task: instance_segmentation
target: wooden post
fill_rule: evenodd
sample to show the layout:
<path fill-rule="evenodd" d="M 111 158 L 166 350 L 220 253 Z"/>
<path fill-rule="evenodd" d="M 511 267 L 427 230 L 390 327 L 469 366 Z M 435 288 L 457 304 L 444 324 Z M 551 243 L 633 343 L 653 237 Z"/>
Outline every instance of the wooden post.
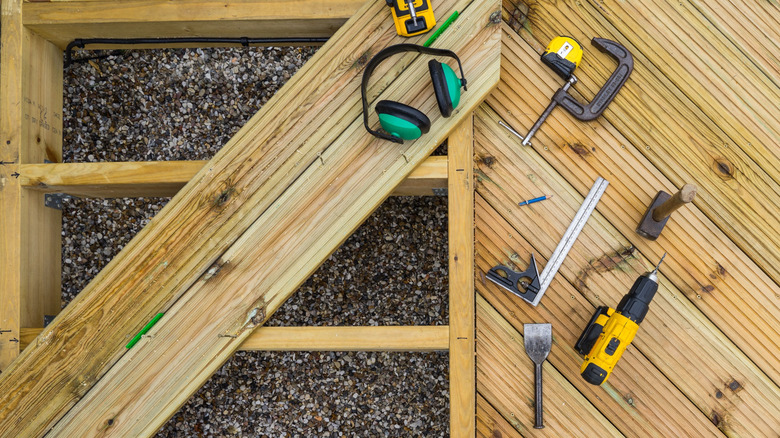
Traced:
<path fill-rule="evenodd" d="M 475 350 L 474 336 L 475 326 L 474 259 L 474 196 L 473 173 L 473 116 L 470 116 L 459 125 L 448 140 L 449 166 L 448 195 L 449 199 L 448 215 L 449 271 L 450 371 L 450 436 L 455 437 L 473 437 L 475 433 L 476 395 Z"/>
<path fill-rule="evenodd" d="M 61 211 L 44 207 L 44 194 L 23 190 L 18 178 L 20 165 L 26 163 L 41 163 L 46 159 L 53 162 L 61 161 L 62 53 L 53 45 L 23 27 L 21 19 L 21 0 L 2 0 L 2 69 L 0 76 L 0 175 L 0 258 L 3 262 L 0 269 L 0 330 L 11 330 L 0 335 L 0 372 L 19 354 L 20 327 L 43 325 L 43 314 L 57 314 L 60 309 L 60 241 Z"/>

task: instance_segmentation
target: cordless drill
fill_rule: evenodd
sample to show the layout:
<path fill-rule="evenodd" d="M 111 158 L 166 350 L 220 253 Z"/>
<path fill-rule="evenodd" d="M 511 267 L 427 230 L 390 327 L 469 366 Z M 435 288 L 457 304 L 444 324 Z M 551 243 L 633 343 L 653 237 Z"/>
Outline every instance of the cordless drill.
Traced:
<path fill-rule="evenodd" d="M 661 263 L 666 255 L 665 253 L 653 271 L 645 273 L 636 280 L 628 294 L 624 296 L 615 309 L 604 306 L 598 308 L 575 345 L 574 349 L 586 358 L 581 368 L 581 374 L 586 381 L 594 385 L 600 385 L 605 382 L 625 350 L 632 341 L 641 323 L 649 310 L 649 305 L 657 291 L 658 285 L 657 273 Z"/>

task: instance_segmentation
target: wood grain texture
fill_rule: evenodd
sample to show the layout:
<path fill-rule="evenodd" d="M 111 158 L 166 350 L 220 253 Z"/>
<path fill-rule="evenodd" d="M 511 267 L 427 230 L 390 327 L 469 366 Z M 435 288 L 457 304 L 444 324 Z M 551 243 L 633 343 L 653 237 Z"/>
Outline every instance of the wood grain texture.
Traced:
<path fill-rule="evenodd" d="M 2 69 L 0 81 L 0 162 L 0 206 L 2 213 L 0 220 L 0 258 L 2 265 L 0 276 L 0 330 L 11 330 L 0 335 L 0 370 L 4 371 L 19 352 L 20 326 L 41 325 L 45 314 L 56 315 L 60 309 L 60 245 L 61 212 L 43 206 L 43 194 L 23 191 L 18 178 L 21 163 L 61 160 L 62 56 L 55 47 L 22 26 L 20 12 L 21 2 L 9 0 L 2 3 Z"/>
<path fill-rule="evenodd" d="M 76 38 L 154 38 L 177 37 L 247 37 L 251 38 L 310 37 L 329 37 L 339 29 L 358 9 L 363 2 L 356 0 L 234 0 L 219 2 L 207 0 L 179 0 L 175 2 L 155 0 L 133 0 L 120 2 L 100 0 L 95 1 L 41 2 L 23 2 L 24 25 L 63 49 Z"/>
<path fill-rule="evenodd" d="M 751 68 L 742 65 L 738 81 L 714 82 L 713 76 L 733 69 L 738 63 L 714 63 L 702 67 L 702 72 L 687 71 L 680 61 L 693 56 L 688 50 L 676 58 L 666 50 L 695 40 L 697 45 L 712 36 L 698 33 L 659 34 L 657 43 L 654 34 L 644 34 L 643 23 L 637 24 L 632 20 L 647 17 L 651 27 L 673 25 L 673 20 L 684 21 L 683 17 L 657 19 L 652 11 L 621 15 L 627 22 L 611 24 L 599 6 L 583 3 L 563 2 L 559 4 L 540 3 L 533 9 L 528 22 L 533 36 L 524 29 L 514 37 L 524 39 L 536 49 L 564 29 L 571 29 L 572 36 L 585 42 L 595 35 L 619 41 L 633 54 L 636 66 L 629 80 L 603 115 L 629 143 L 624 145 L 643 156 L 678 188 L 687 183 L 697 183 L 701 194 L 694 204 L 776 282 L 780 281 L 780 235 L 773 230 L 780 229 L 780 218 L 777 201 L 780 193 L 777 139 L 767 134 L 760 139 L 751 139 L 750 134 L 758 136 L 762 130 L 747 128 L 758 121 L 750 116 L 737 117 L 722 112 L 760 111 L 747 102 L 735 103 L 725 97 L 712 101 L 712 96 L 722 92 L 759 100 L 763 106 L 774 99 L 749 94 L 743 75 L 753 75 Z M 586 47 L 587 53 L 577 71 L 578 83 L 569 94 L 590 100 L 616 66 L 614 60 Z M 533 109 L 524 114 L 518 114 L 514 128 L 521 131 L 532 124 L 547 104 L 554 90 L 560 87 L 560 79 L 535 59 L 532 70 L 524 63 L 519 68 L 519 77 L 529 75 L 534 86 L 550 86 L 549 96 L 535 95 L 527 102 Z M 567 116 L 558 120 L 566 128 L 573 126 L 587 132 L 590 127 Z M 534 147 L 567 148 L 567 144 L 545 143 L 538 137 Z M 582 152 L 600 145 L 582 138 Z M 555 126 L 548 123 L 540 129 L 541 134 L 555 132 Z M 516 8 L 511 2 L 505 2 L 508 15 Z M 659 66 L 677 66 L 675 72 L 664 70 Z M 616 2 L 609 2 L 610 7 L 623 8 Z M 777 125 L 776 121 L 765 120 L 765 125 Z M 686 95 L 691 93 L 703 96 L 695 99 Z M 681 82 L 682 75 L 690 78 Z M 780 130 L 780 125 L 769 129 Z"/>
<path fill-rule="evenodd" d="M 555 345 L 548 360 L 626 436 L 683 436 L 691 430 L 700 430 L 703 434 L 720 435 L 719 429 L 692 403 L 642 354 L 629 350 L 621 359 L 619 366 L 603 387 L 595 387 L 585 382 L 579 375 L 582 359 L 572 348 L 596 308 L 574 287 L 564 279 L 556 277 L 550 285 L 557 292 L 545 297 L 537 308 L 531 308 L 513 295 L 485 281 L 477 282 L 478 291 L 516 330 L 522 331 L 524 323 L 530 321 L 549 322 L 553 324 Z M 542 267 L 548 261 L 528 243 L 536 236 L 525 238 L 514 232 L 497 211 L 478 195 L 476 211 L 477 231 L 477 271 L 481 273 L 493 267 L 491 258 L 504 255 L 507 247 L 533 252 Z"/>
<path fill-rule="evenodd" d="M 73 196 L 106 198 L 119 197 L 172 197 L 201 170 L 209 161 L 160 161 L 156 162 L 119 162 L 23 164 L 20 169 L 19 181 L 22 187 L 47 193 L 65 193 Z M 447 157 L 443 156 L 427 157 L 392 193 L 399 196 L 422 195 L 432 195 L 435 188 L 447 188 Z"/>
<path fill-rule="evenodd" d="M 477 385 L 479 394 L 483 397 L 523 436 L 603 436 L 624 436 L 547 360 L 543 364 L 544 429 L 534 430 L 534 379 L 533 364 L 525 352 L 522 334 L 510 325 L 485 299 L 478 295 L 476 299 L 477 331 Z M 554 328 L 554 350 L 556 349 Z"/>
<path fill-rule="evenodd" d="M 513 428 L 482 396 L 477 395 L 477 400 L 476 404 L 477 408 L 476 421 L 476 436 L 479 438 L 520 438 L 523 436 Z"/>
<path fill-rule="evenodd" d="M 258 327 L 242 344 L 240 350 L 281 351 L 440 351 L 449 349 L 449 326 L 377 326 L 351 327 Z"/>
<path fill-rule="evenodd" d="M 604 118 L 585 124 L 577 122 L 564 111 L 554 111 L 538 135 L 534 150 L 580 192 L 591 187 L 593 175 L 604 175 L 610 182 L 610 188 L 602 203 L 616 213 L 610 219 L 614 227 L 636 248 L 656 263 L 664 252 L 679 255 L 665 260 L 666 273 L 687 300 L 695 305 L 730 339 L 776 382 L 780 381 L 780 286 L 761 269 L 772 256 L 769 252 L 762 255 L 764 263 L 758 263 L 736 245 L 720 223 L 708 217 L 697 203 L 701 197 L 714 198 L 700 187 L 695 201 L 675 213 L 655 243 L 641 238 L 634 231 L 658 189 L 673 193 L 678 190 L 674 183 L 625 136 Z M 507 124 L 518 128 L 544 99 L 552 94 L 558 81 L 552 74 L 533 75 L 526 65 L 536 62 L 536 53 L 516 38 L 505 40 L 502 82 L 487 102 Z M 529 177 L 521 179 L 522 186 L 535 187 L 534 191 L 521 191 L 517 196 L 523 197 L 550 192 L 551 188 L 532 182 Z M 528 160 L 519 150 L 508 155 L 508 160 Z M 520 145 L 515 139 L 504 132 L 501 137 Z M 695 173 L 691 180 L 699 182 L 703 179 Z M 494 117 L 489 126 L 496 126 L 498 119 Z M 658 144 L 655 148 L 664 148 L 667 144 Z M 556 237 L 539 236 L 552 241 Z M 719 200 L 727 205 L 733 201 Z"/>
<path fill-rule="evenodd" d="M 672 400 L 691 401 L 704 417 L 698 419 L 703 425 L 708 417 L 725 433 L 750 436 L 780 427 L 775 419 L 780 418 L 780 399 L 777 385 L 704 314 L 666 274 L 674 275 L 680 268 L 673 268 L 666 262 L 683 263 L 691 255 L 682 249 L 668 248 L 669 253 L 659 276 L 660 287 L 630 349 L 641 352 L 672 384 L 665 384 L 657 377 L 654 382 L 640 380 L 635 384 L 627 384 L 617 397 L 628 397 L 639 386 L 660 392 L 647 398 L 662 406 Z M 500 263 L 518 269 L 523 268 L 533 251 L 538 261 L 551 254 L 590 185 L 577 183 L 580 188 L 576 191 L 552 163 L 560 153 L 541 154 L 529 148 L 521 150 L 501 145 L 512 145 L 515 141 L 508 132 L 497 124 L 497 118 L 488 111 L 478 111 L 475 121 L 477 135 L 476 152 L 477 157 L 490 157 L 490 167 L 481 162 L 477 172 L 484 177 L 477 184 L 478 195 L 495 208 L 502 219 L 493 224 L 508 223 L 508 227 L 494 225 L 495 229 L 485 240 L 477 234 L 478 243 L 491 242 L 493 250 L 478 253 L 477 261 L 482 271 Z M 541 302 L 539 311 L 553 310 L 558 319 L 577 313 L 585 322 L 599 305 L 616 305 L 638 277 L 656 263 L 661 254 L 646 256 L 642 251 L 656 245 L 636 248 L 611 223 L 625 222 L 625 204 L 614 198 L 625 194 L 611 184 L 556 276 L 556 280 L 564 280 L 576 288 L 551 287 Z M 553 199 L 538 204 L 536 209 L 510 208 L 513 199 L 522 199 L 531 184 L 556 194 Z M 634 373 L 636 379 L 649 378 L 646 363 L 624 369 L 621 362 L 609 381 L 622 372 Z M 616 407 L 609 421 L 618 426 L 630 416 Z M 567 304 L 579 300 L 574 290 L 578 290 L 591 306 Z M 654 409 L 650 408 L 644 421 L 653 423 Z M 584 326 L 582 321 L 580 328 L 570 328 L 575 340 Z M 517 235 L 532 243 L 532 247 L 523 247 Z M 689 421 L 684 414 L 677 418 L 675 412 L 675 421 Z M 580 178 L 588 178 L 588 170 L 579 172 Z M 626 424 L 626 433 L 631 435 L 633 426 Z"/>
<path fill-rule="evenodd" d="M 319 326 L 310 327 L 260 327 L 250 334 L 238 349 L 245 351 L 440 351 L 449 349 L 449 326 L 345 326 L 341 327 Z M 36 337 L 42 332 L 44 328 L 21 328 L 20 345 L 21 350 L 36 341 Z"/>
<path fill-rule="evenodd" d="M 475 365 L 475 346 L 474 233 L 474 190 L 473 167 L 473 116 L 467 116 L 450 136 L 448 142 L 449 165 L 448 170 L 448 237 L 450 352 L 449 364 L 450 386 L 450 437 L 473 437 L 475 433 L 476 386 Z"/>
<path fill-rule="evenodd" d="M 453 2 L 440 4 L 444 13 L 461 10 L 460 22 L 439 38 L 440 47 L 451 48 L 461 56 L 470 84 L 455 115 L 447 120 L 435 114 L 436 104 L 428 82 L 414 79 L 427 76 L 427 65 L 411 54 L 379 69 L 376 83 L 370 85 L 369 99 L 406 96 L 411 104 L 432 116 L 433 128 L 419 140 L 396 147 L 367 135 L 363 127 L 358 95 L 361 67 L 371 54 L 390 43 L 400 41 L 385 14 L 385 5 L 369 2 L 285 86 L 215 157 L 208 169 L 204 168 L 40 336 L 43 341 L 27 348 L 8 372 L 0 376 L 0 387 L 13 386 L 3 393 L 14 417 L 0 417 L 0 430 L 10 435 L 36 435 L 54 425 L 53 435 L 82 436 L 98 433 L 139 436 L 151 434 L 234 352 L 252 329 L 268 318 L 301 283 L 455 127 L 461 118 L 475 108 L 499 80 L 500 27 L 496 20 L 500 5 L 491 1 Z M 123 355 L 123 341 L 159 311 L 167 312 L 145 340 Z M 59 424 L 52 424 L 84 394 L 80 402 Z M 45 368 L 38 359 L 52 360 Z M 66 349 L 68 356 L 56 355 Z"/>

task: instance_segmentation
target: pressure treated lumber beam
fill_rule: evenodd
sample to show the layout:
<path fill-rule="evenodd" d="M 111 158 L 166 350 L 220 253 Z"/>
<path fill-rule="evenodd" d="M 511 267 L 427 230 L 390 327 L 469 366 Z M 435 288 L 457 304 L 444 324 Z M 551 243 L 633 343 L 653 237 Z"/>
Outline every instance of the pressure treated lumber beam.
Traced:
<path fill-rule="evenodd" d="M 340 327 L 318 326 L 316 327 L 258 327 L 241 345 L 239 350 L 248 351 L 437 351 L 449 349 L 449 326 L 346 326 Z M 22 350 L 34 341 L 43 328 L 21 328 L 20 346 Z"/>
<path fill-rule="evenodd" d="M 60 232 L 61 216 L 60 211 L 44 207 L 43 193 L 30 193 L 23 190 L 18 179 L 20 165 L 27 163 L 39 163 L 45 160 L 61 161 L 62 53 L 54 46 L 23 27 L 21 21 L 21 0 L 2 0 L 2 57 L 0 75 L 0 248 L 0 331 L 0 371 L 5 372 L 9 364 L 19 353 L 20 327 L 43 325 L 43 315 L 59 313 L 60 306 L 60 267 L 61 253 Z"/>
<path fill-rule="evenodd" d="M 173 197 L 209 161 L 158 161 L 152 162 L 67 163 L 27 164 L 21 166 L 18 179 L 22 187 L 49 193 L 63 193 L 79 197 L 96 197 L 101 198 L 124 197 Z M 395 190 L 392 194 L 401 196 L 418 195 L 432 195 L 434 189 L 447 188 L 447 156 L 432 156 L 423 161 Z"/>
<path fill-rule="evenodd" d="M 642 32 L 641 25 L 626 23 L 606 24 L 600 7 L 588 4 L 577 5 L 566 3 L 555 5 L 541 3 L 535 6 L 528 22 L 533 36 L 524 30 L 518 35 L 537 48 L 565 29 L 574 37 L 586 42 L 595 35 L 620 41 L 631 52 L 637 65 L 627 83 L 603 115 L 656 167 L 678 187 L 694 180 L 703 196 L 698 196 L 694 203 L 776 282 L 780 282 L 780 234 L 774 231 L 780 228 L 777 200 L 780 195 L 777 138 L 773 141 L 754 141 L 739 134 L 752 122 L 741 118 L 735 122 L 744 126 L 733 127 L 733 116 L 716 115 L 706 102 L 686 96 L 686 92 L 710 95 L 721 87 L 715 84 L 703 88 L 698 79 L 709 82 L 711 73 L 717 74 L 727 67 L 717 63 L 702 67 L 703 73 L 680 71 L 674 74 L 692 74 L 694 83 L 676 84 L 657 66 L 667 64 L 667 54 L 647 49 L 659 47 L 651 34 L 646 42 L 633 36 L 635 32 Z M 576 96 L 580 93 L 590 100 L 614 69 L 616 63 L 611 58 L 588 48 L 589 44 L 584 43 L 587 53 L 577 71 L 578 82 L 569 93 Z M 556 77 L 536 59 L 533 63 L 539 68 L 522 68 L 545 83 L 551 80 L 560 88 L 560 78 Z M 513 127 L 521 131 L 532 125 L 536 117 L 549 102 L 549 97 L 527 116 L 517 115 L 522 122 Z M 744 80 L 733 81 L 729 78 L 723 88 L 741 93 Z M 687 32 L 675 36 L 684 43 L 691 38 Z M 555 147 L 553 143 L 545 144 L 538 138 L 535 147 Z M 539 132 L 553 132 L 554 128 L 547 123 Z M 565 125 L 578 124 L 574 117 L 567 117 Z M 506 0 L 507 14 L 512 14 L 514 6 Z M 706 35 L 694 34 L 696 40 L 708 39 Z M 586 141 L 584 150 L 598 146 Z M 678 60 L 684 60 L 689 54 L 681 55 Z M 765 103 L 774 101 L 763 97 Z"/>
<path fill-rule="evenodd" d="M 693 403 L 700 412 L 699 417 L 684 415 L 670 419 L 669 424 L 681 423 L 678 430 L 696 430 L 711 420 L 725 433 L 746 436 L 762 435 L 762 430 L 780 429 L 780 389 L 754 362 L 687 298 L 687 290 L 679 288 L 668 276 L 679 275 L 696 255 L 683 247 L 690 239 L 669 249 L 659 276 L 659 289 L 633 343 L 610 378 L 610 386 L 600 388 L 585 384 L 578 375 L 579 367 L 572 345 L 596 307 L 617 304 L 631 287 L 636 278 L 655 264 L 660 257 L 658 244 L 635 246 L 613 225 L 625 221 L 624 190 L 610 185 L 555 277 L 563 286 L 550 287 L 544 297 L 545 308 L 527 314 L 533 317 L 543 311 L 540 320 L 552 317 L 554 325 L 568 332 L 569 343 L 562 344 L 574 365 L 559 367 L 604 414 L 622 431 L 631 436 L 645 430 L 641 423 L 661 424 L 653 418 L 663 407 L 673 404 L 683 412 L 691 410 L 687 403 Z M 568 183 L 569 173 L 545 160 L 553 161 L 566 151 L 540 152 L 527 148 L 496 147 L 510 144 L 512 135 L 497 124 L 498 118 L 487 111 L 477 111 L 475 118 L 476 132 L 487 137 L 476 136 L 475 151 L 478 157 L 491 157 L 488 164 L 478 162 L 478 171 L 485 177 L 477 185 L 477 210 L 480 196 L 495 209 L 502 209 L 489 223 L 478 222 L 477 242 L 491 242 L 495 247 L 478 247 L 478 265 L 481 272 L 500 263 L 520 270 L 534 252 L 538 261 L 552 253 L 596 175 L 593 169 L 579 169 Z M 529 181 L 545 193 L 555 193 L 555 198 L 539 204 L 538 209 L 504 208 L 511 200 L 525 196 Z M 626 398 L 641 393 L 640 387 L 652 393 L 642 398 L 647 409 L 631 409 L 630 415 L 648 416 L 640 419 L 629 416 L 624 405 Z M 631 355 L 642 353 L 653 366 L 640 362 L 633 366 L 625 362 Z M 730 313 L 739 315 L 744 328 L 755 322 L 743 315 L 739 307 L 728 307 Z M 729 297 L 750 294 L 744 287 L 728 292 Z M 495 294 L 502 293 L 491 282 L 480 285 Z M 570 313 L 583 322 L 581 326 L 569 322 Z M 488 228 L 487 239 L 480 238 L 479 231 Z M 576 295 L 580 294 L 591 306 L 576 304 L 582 299 Z M 615 378 L 637 379 L 623 384 Z M 685 425 L 687 421 L 698 421 L 699 425 Z"/>
<path fill-rule="evenodd" d="M 477 390 L 523 437 L 533 433 L 534 415 L 533 397 L 534 391 L 533 364 L 525 352 L 522 335 L 509 324 L 485 299 L 478 295 L 476 299 L 477 333 Z M 543 365 L 545 434 L 552 436 L 581 436 L 622 437 L 621 433 L 549 362 L 545 361 Z"/>
<path fill-rule="evenodd" d="M 133 0 L 121 2 L 103 0 L 95 1 L 37 2 L 23 2 L 23 24 L 62 49 L 73 40 L 79 38 L 154 38 L 177 37 L 248 37 L 252 38 L 307 37 L 329 37 L 355 13 L 363 2 L 356 0 L 245 0 L 216 1 L 206 0 L 178 0 L 174 2 L 161 0 Z M 98 48 L 103 46 L 94 45 L 89 48 Z"/>
<path fill-rule="evenodd" d="M 577 123 L 566 113 L 555 111 L 547 121 L 545 129 L 540 130 L 534 150 L 552 164 L 560 174 L 580 190 L 588 190 L 593 180 L 583 179 L 583 175 L 610 175 L 611 188 L 602 204 L 609 203 L 614 212 L 623 212 L 611 219 L 622 235 L 650 259 L 657 261 L 664 252 L 681 254 L 685 257 L 669 257 L 664 263 L 667 274 L 690 302 L 697 307 L 730 339 L 776 382 L 780 382 L 780 286 L 762 271 L 763 265 L 757 262 L 769 260 L 773 255 L 766 253 L 756 254 L 760 260 L 753 260 L 733 242 L 718 221 L 709 218 L 697 208 L 685 208 L 677 211 L 657 241 L 653 242 L 640 238 L 635 232 L 636 227 L 658 189 L 673 193 L 678 187 L 649 159 L 643 155 L 644 146 L 635 144 L 619 132 L 626 125 L 612 125 L 604 118 L 587 124 Z M 545 70 L 527 68 L 528 64 L 536 62 L 537 55 L 523 41 L 504 39 L 505 60 L 502 64 L 502 82 L 487 101 L 506 123 L 517 128 L 533 121 L 531 114 L 541 110 L 547 103 L 548 98 L 559 85 L 559 80 Z M 730 210 L 741 200 L 716 200 Z M 707 178 L 696 171 L 690 178 L 699 184 Z M 652 146 L 657 149 L 676 147 L 667 142 Z M 616 116 L 621 117 L 625 112 L 616 106 L 612 110 Z M 758 187 L 753 187 L 750 192 L 740 192 L 746 199 Z M 498 116 L 491 123 L 498 130 Z M 526 160 L 525 154 L 511 159 Z M 508 135 L 507 140 L 520 144 Z M 631 86 L 630 80 L 621 93 Z M 699 172 L 711 173 L 708 168 Z M 546 144 L 554 146 L 545 150 Z"/>
<path fill-rule="evenodd" d="M 397 145 L 369 136 L 364 129 L 358 89 L 365 62 L 387 44 L 410 40 L 398 38 L 383 3 L 368 1 L 209 163 L 204 167 L 45 330 L 0 377 L 0 404 L 9 408 L 0 413 L 0 434 L 34 436 L 51 429 L 52 436 L 87 436 L 98 431 L 104 435 L 143 436 L 152 434 L 240 345 L 256 325 L 261 325 L 393 190 L 474 109 L 498 82 L 500 55 L 500 4 L 486 0 L 456 2 L 451 0 L 438 4 L 443 15 L 460 10 L 459 22 L 437 40 L 437 46 L 451 49 L 460 55 L 469 84 L 454 115 L 446 120 L 437 114 L 428 76 L 427 57 L 410 54 L 380 66 L 367 94 L 371 102 L 379 98 L 401 99 L 430 115 L 432 130 L 415 141 Z M 158 312 L 166 312 L 147 337 L 126 352 L 124 344 Z"/>
<path fill-rule="evenodd" d="M 448 245 L 450 346 L 449 370 L 450 380 L 450 437 L 472 438 L 475 434 L 475 399 L 476 395 L 475 366 L 474 240 L 474 187 L 473 164 L 473 117 L 468 116 L 458 127 L 449 138 L 448 145 L 449 163 L 448 170 Z"/>

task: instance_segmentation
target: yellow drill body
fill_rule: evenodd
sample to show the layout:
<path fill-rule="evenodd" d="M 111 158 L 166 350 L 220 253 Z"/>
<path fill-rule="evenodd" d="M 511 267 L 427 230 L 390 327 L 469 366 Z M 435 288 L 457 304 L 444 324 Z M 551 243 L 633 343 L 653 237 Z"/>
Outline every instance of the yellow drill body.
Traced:
<path fill-rule="evenodd" d="M 585 380 L 594 385 L 600 385 L 606 381 L 624 352 L 633 340 L 649 309 L 649 305 L 657 291 L 658 285 L 657 273 L 660 262 L 653 271 L 644 274 L 637 279 L 628 294 L 626 294 L 615 309 L 604 306 L 598 308 L 580 337 L 574 347 L 585 359 L 581 369 L 581 374 Z"/>
<path fill-rule="evenodd" d="M 609 308 L 608 311 L 609 316 L 599 315 L 596 323 L 604 327 L 596 342 L 590 352 L 585 356 L 585 360 L 581 368 L 581 373 L 584 373 L 588 366 L 594 367 L 605 382 L 621 357 L 626 348 L 630 345 L 638 330 L 639 326 L 633 321 L 619 313 L 615 313 L 614 309 Z"/>

